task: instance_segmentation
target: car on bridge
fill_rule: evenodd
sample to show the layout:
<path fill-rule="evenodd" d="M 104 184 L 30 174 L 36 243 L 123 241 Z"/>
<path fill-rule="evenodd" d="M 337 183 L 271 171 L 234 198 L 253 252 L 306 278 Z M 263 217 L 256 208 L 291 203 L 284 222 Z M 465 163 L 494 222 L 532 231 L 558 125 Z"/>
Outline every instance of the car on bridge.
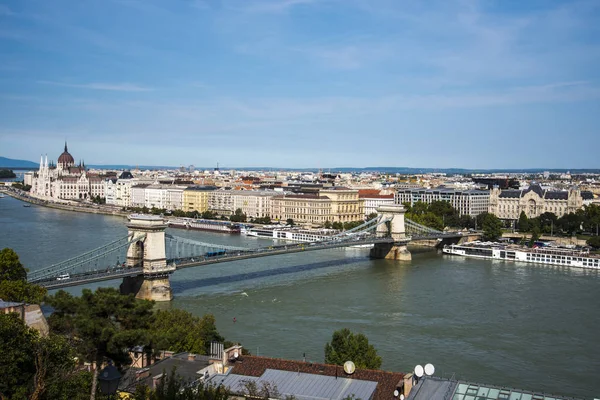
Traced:
<path fill-rule="evenodd" d="M 58 282 L 59 281 L 66 280 L 70 279 L 70 275 L 67 273 L 63 274 L 62 274 L 57 277 Z"/>

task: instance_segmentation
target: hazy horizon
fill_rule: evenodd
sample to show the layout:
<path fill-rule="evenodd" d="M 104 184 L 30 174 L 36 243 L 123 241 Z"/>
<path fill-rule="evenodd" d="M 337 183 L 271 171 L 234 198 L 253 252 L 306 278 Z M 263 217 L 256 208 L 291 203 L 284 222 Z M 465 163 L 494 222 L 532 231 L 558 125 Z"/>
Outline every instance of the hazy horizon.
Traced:
<path fill-rule="evenodd" d="M 171 165 L 229 165 L 337 168 L 341 165 L 402 165 L 415 168 L 516 169 L 544 168 L 549 169 L 595 169 L 600 145 L 600 39 L 600 3 L 593 0 L 504 1 L 284 0 L 112 0 L 80 3 L 63 0 L 0 0 L 0 150 L 13 158 L 38 161 L 41 153 L 56 161 L 67 139 L 72 157 L 90 164 Z"/>

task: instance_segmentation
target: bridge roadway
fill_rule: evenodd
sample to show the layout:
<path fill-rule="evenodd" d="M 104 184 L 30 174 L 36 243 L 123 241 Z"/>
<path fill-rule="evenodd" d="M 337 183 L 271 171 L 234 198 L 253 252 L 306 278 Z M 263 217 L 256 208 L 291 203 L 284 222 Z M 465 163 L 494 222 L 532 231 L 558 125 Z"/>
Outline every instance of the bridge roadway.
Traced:
<path fill-rule="evenodd" d="M 368 237 L 356 239 L 336 240 L 324 242 L 298 242 L 246 250 L 231 250 L 215 256 L 209 256 L 203 255 L 172 259 L 167 260 L 168 265 L 175 265 L 175 270 L 180 269 L 241 260 L 269 256 L 337 248 L 382 243 L 395 243 L 391 238 L 384 238 Z M 107 270 L 98 270 L 73 274 L 68 279 L 58 280 L 54 278 L 34 282 L 50 290 L 127 277 L 143 275 L 144 271 L 141 267 L 131 268 L 124 267 Z M 396 243 L 406 245 L 411 238 Z M 156 272 L 163 275 L 166 270 Z M 168 273 L 175 272 L 171 268 Z"/>

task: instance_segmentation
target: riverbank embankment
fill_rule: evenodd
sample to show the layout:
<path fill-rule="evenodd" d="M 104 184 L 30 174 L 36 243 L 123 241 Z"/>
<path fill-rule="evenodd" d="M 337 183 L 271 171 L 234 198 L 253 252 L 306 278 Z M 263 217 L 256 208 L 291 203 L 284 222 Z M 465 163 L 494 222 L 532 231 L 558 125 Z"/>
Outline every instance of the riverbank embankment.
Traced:
<path fill-rule="evenodd" d="M 79 205 L 71 204 L 63 204 L 42 199 L 31 196 L 25 192 L 7 188 L 1 191 L 3 193 L 21 201 L 40 206 L 57 209 L 65 211 L 70 211 L 117 216 L 126 218 L 130 213 L 112 207 L 93 204 L 83 204 Z"/>

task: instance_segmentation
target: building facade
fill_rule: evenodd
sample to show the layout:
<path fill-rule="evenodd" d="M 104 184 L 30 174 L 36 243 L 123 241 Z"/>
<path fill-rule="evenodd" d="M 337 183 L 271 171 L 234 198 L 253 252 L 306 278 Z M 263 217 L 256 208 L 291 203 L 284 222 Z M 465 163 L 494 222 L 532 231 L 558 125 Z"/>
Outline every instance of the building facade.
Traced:
<path fill-rule="evenodd" d="M 308 223 L 316 225 L 322 225 L 327 221 L 332 221 L 331 209 L 331 199 L 326 196 L 322 196 L 315 194 L 295 194 L 291 195 L 286 195 L 276 196 L 272 198 L 272 213 L 271 218 L 274 220 L 285 221 L 291 218 L 296 223 Z"/>
<path fill-rule="evenodd" d="M 30 193 L 34 196 L 47 199 L 64 200 L 86 200 L 98 196 L 104 199 L 105 195 L 103 179 L 97 175 L 88 173 L 83 162 L 76 166 L 73 156 L 68 152 L 67 143 L 65 143 L 64 151 L 59 157 L 56 165 L 48 162 L 48 157 L 41 157 L 39 169 L 27 180 L 31 180 L 31 188 Z"/>
<path fill-rule="evenodd" d="M 129 171 L 124 171 L 116 178 L 106 179 L 104 182 L 104 189 L 106 201 L 106 204 L 122 207 L 130 207 L 132 204 L 132 187 L 138 182 Z"/>
<path fill-rule="evenodd" d="M 328 197 L 331 201 L 331 217 L 330 222 L 348 222 L 362 220 L 364 219 L 364 201 L 359 198 L 359 191 L 356 189 L 350 189 L 343 187 L 334 187 L 332 188 L 322 189 L 319 191 L 319 195 Z"/>
<path fill-rule="evenodd" d="M 377 213 L 377 210 L 380 206 L 394 204 L 394 194 L 382 194 L 379 190 L 368 189 L 364 190 L 359 190 L 359 197 L 364 203 L 363 207 L 364 209 L 364 216 L 366 217 L 373 213 Z"/>
<path fill-rule="evenodd" d="M 500 218 L 506 220 L 518 220 L 520 216 L 521 212 L 525 212 L 528 218 L 535 218 L 546 212 L 550 212 L 559 217 L 569 213 L 573 213 L 582 208 L 584 204 L 584 198 L 589 198 L 589 193 L 585 192 L 582 193 L 579 189 L 571 189 L 567 191 L 552 191 L 543 189 L 540 185 L 535 184 L 524 190 L 503 190 L 496 188 L 492 189 L 490 199 L 489 212 L 494 214 Z"/>
<path fill-rule="evenodd" d="M 209 201 L 210 193 L 218 188 L 214 186 L 193 186 L 186 188 L 183 192 L 183 211 L 188 212 L 196 212 L 201 213 L 209 210 Z"/>
<path fill-rule="evenodd" d="M 263 218 L 267 216 L 271 217 L 272 211 L 272 198 L 279 194 L 273 191 L 251 191 L 243 190 L 241 191 L 236 191 L 232 192 L 233 207 L 234 211 L 240 208 L 245 215 L 249 218 Z"/>
<path fill-rule="evenodd" d="M 411 206 L 418 201 L 429 204 L 435 201 L 447 201 L 462 215 L 476 216 L 489 210 L 490 202 L 490 192 L 486 190 L 462 190 L 442 188 L 434 189 L 398 189 L 395 195 L 395 204 L 409 203 Z"/>
<path fill-rule="evenodd" d="M 208 201 L 210 210 L 220 215 L 228 216 L 233 214 L 235 210 L 233 203 L 233 198 L 231 195 L 232 191 L 228 190 L 217 190 L 209 193 Z"/>

